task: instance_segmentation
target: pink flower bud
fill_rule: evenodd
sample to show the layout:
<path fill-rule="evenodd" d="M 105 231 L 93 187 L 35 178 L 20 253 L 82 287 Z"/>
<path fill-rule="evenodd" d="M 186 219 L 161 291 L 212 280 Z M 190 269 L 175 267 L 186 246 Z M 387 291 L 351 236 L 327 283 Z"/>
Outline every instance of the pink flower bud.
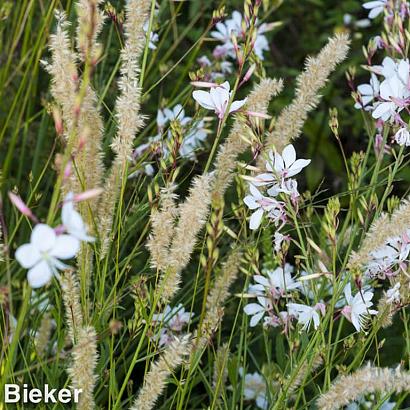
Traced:
<path fill-rule="evenodd" d="M 254 72 L 256 68 L 256 64 L 252 64 L 247 71 L 244 77 L 243 78 L 243 82 L 245 82 L 249 80 Z"/>
<path fill-rule="evenodd" d="M 270 119 L 273 117 L 267 114 L 263 113 L 262 113 L 251 111 L 246 111 L 246 114 L 249 116 L 251 116 L 266 119 Z"/>
<path fill-rule="evenodd" d="M 192 85 L 196 87 L 200 87 L 209 88 L 217 87 L 219 84 L 211 82 L 196 81 L 192 81 L 191 84 Z"/>
<path fill-rule="evenodd" d="M 103 189 L 101 188 L 93 188 L 95 189 L 91 189 L 78 194 L 74 196 L 73 201 L 76 202 L 84 201 L 90 199 L 94 198 L 100 195 L 103 191 Z"/>
<path fill-rule="evenodd" d="M 34 215 L 31 210 L 24 202 L 21 198 L 21 197 L 11 192 L 8 193 L 9 198 L 12 203 L 21 213 L 29 218 L 35 222 L 38 222 L 38 220 Z"/>
<path fill-rule="evenodd" d="M 72 165 L 71 161 L 69 161 L 66 166 L 64 170 L 63 176 L 64 180 L 65 180 L 69 179 L 72 173 Z"/>
<path fill-rule="evenodd" d="M 63 134 L 64 130 L 63 123 L 60 111 L 55 107 L 54 107 L 52 112 L 55 126 L 55 128 L 57 135 L 61 136 Z"/>

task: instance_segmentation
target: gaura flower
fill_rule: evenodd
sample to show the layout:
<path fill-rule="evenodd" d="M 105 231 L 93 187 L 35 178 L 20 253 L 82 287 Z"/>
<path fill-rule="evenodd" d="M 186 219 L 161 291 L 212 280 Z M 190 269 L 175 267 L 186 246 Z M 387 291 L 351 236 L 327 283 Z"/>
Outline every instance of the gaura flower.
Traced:
<path fill-rule="evenodd" d="M 243 368 L 239 368 L 239 373 L 244 379 L 244 389 L 243 393 L 245 400 L 253 400 L 256 402 L 256 406 L 261 409 L 266 410 L 269 408 L 269 404 L 267 400 L 267 396 L 266 391 L 267 388 L 265 379 L 257 372 L 244 374 Z"/>
<path fill-rule="evenodd" d="M 356 102 L 355 107 L 356 109 L 360 109 L 367 106 L 372 101 L 379 96 L 380 87 L 380 83 L 376 75 L 372 72 L 370 82 L 369 84 L 362 84 L 358 86 L 357 90 L 360 95 L 360 101 Z"/>
<path fill-rule="evenodd" d="M 296 159 L 296 152 L 292 144 L 288 144 L 282 152 L 282 155 L 276 152 L 270 151 L 269 156 L 269 160 L 266 165 L 267 170 L 275 173 L 283 179 L 292 177 L 300 172 L 305 167 L 310 164 L 311 160 L 303 159 Z"/>
<path fill-rule="evenodd" d="M 173 331 L 178 332 L 182 330 L 184 326 L 188 324 L 195 313 L 186 311 L 182 304 L 180 304 L 172 308 L 168 304 L 165 308 L 164 313 L 155 314 L 152 316 L 152 320 L 155 324 L 159 322 Z"/>
<path fill-rule="evenodd" d="M 401 146 L 410 146 L 410 133 L 407 127 L 401 127 L 396 133 L 394 138 L 397 143 Z"/>
<path fill-rule="evenodd" d="M 387 121 L 396 115 L 396 113 L 401 111 L 406 104 L 406 99 L 408 98 L 409 94 L 407 87 L 401 82 L 398 76 L 394 76 L 390 78 L 385 80 L 384 80 L 380 86 L 380 96 L 383 100 L 377 104 L 372 114 L 373 118 L 377 119 L 381 118 L 383 121 Z"/>
<path fill-rule="evenodd" d="M 250 327 L 255 327 L 265 315 L 272 311 L 273 307 L 271 302 L 266 297 L 262 296 L 258 296 L 257 299 L 258 303 L 250 303 L 244 306 L 244 313 L 247 315 L 252 316 L 250 322 Z"/>
<path fill-rule="evenodd" d="M 244 198 L 244 202 L 248 208 L 254 211 L 251 216 L 250 221 L 250 229 L 255 230 L 259 228 L 264 212 L 271 212 L 274 208 L 278 207 L 278 201 L 273 198 L 264 196 L 253 184 L 249 184 L 250 188 L 250 195 L 248 195 Z"/>
<path fill-rule="evenodd" d="M 257 284 L 249 286 L 249 293 L 253 293 L 257 295 L 266 295 L 274 299 L 278 299 L 292 290 L 300 289 L 300 282 L 295 282 L 291 274 L 293 271 L 292 265 L 286 263 L 284 269 L 281 266 L 273 270 L 267 271 L 265 276 L 259 275 L 253 275 L 254 280 Z"/>
<path fill-rule="evenodd" d="M 232 95 L 230 88 L 229 82 L 226 81 L 222 84 L 218 86 L 211 88 L 209 92 L 201 90 L 197 90 L 193 92 L 193 98 L 197 101 L 199 105 L 209 110 L 214 110 L 220 120 L 224 118 L 226 112 Z M 230 105 L 228 114 L 237 111 L 246 103 L 247 99 L 246 98 L 243 100 L 233 101 Z"/>
<path fill-rule="evenodd" d="M 397 282 L 394 286 L 386 291 L 386 302 L 389 303 L 400 303 L 400 297 L 401 299 L 400 290 L 401 285 L 400 282 Z"/>
<path fill-rule="evenodd" d="M 194 314 L 186 311 L 182 304 L 180 304 L 172 308 L 168 304 L 165 308 L 164 312 L 157 314 L 152 315 L 152 322 L 161 326 L 160 333 L 153 338 L 159 339 L 159 345 L 161 346 L 168 345 L 175 339 L 175 335 L 183 330 L 183 329 L 190 321 Z"/>
<path fill-rule="evenodd" d="M 73 258 L 78 252 L 80 245 L 80 240 L 71 235 L 62 234 L 57 236 L 54 230 L 46 224 L 37 224 L 34 228 L 31 234 L 30 243 L 22 245 L 16 250 L 15 257 L 22 267 L 28 269 L 27 279 L 31 287 L 35 288 L 42 287 L 50 281 L 53 275 L 58 276 L 58 270 L 65 269 L 68 267 L 60 261 Z"/>
<path fill-rule="evenodd" d="M 347 304 L 342 310 L 342 314 L 352 323 L 359 333 L 364 327 L 370 315 L 375 315 L 378 313 L 376 310 L 368 309 L 374 304 L 370 301 L 373 297 L 373 291 L 363 290 L 357 293 L 354 297 L 352 295 L 350 282 L 344 287 L 344 294 Z"/>
<path fill-rule="evenodd" d="M 303 304 L 293 303 L 288 303 L 287 305 L 289 314 L 297 318 L 299 324 L 303 325 L 303 330 L 309 330 L 310 326 L 313 320 L 314 329 L 316 330 L 319 326 L 320 322 L 320 312 L 323 316 L 325 312 L 325 306 L 323 303 L 319 303 L 312 307 Z"/>

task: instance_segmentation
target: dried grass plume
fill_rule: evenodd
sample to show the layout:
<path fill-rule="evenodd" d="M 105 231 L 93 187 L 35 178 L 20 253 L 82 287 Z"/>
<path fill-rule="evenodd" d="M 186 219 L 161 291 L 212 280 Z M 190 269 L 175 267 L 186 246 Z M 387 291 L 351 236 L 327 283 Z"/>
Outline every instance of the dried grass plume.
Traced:
<path fill-rule="evenodd" d="M 342 376 L 336 380 L 327 393 L 323 394 L 319 399 L 317 403 L 320 410 L 335 410 L 347 405 L 361 396 L 366 394 L 378 392 L 385 394 L 394 392 L 399 393 L 405 391 L 410 391 L 410 374 L 401 370 L 400 368 L 392 369 L 375 367 L 370 364 L 349 375 Z"/>

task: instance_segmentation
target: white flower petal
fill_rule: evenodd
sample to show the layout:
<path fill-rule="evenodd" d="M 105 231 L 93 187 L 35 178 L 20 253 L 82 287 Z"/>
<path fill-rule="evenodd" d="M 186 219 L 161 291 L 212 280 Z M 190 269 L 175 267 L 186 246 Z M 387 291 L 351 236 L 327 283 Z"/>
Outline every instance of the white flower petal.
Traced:
<path fill-rule="evenodd" d="M 76 255 L 80 248 L 80 241 L 76 238 L 70 235 L 59 235 L 57 238 L 54 246 L 50 253 L 50 255 L 55 257 L 59 259 L 70 259 Z"/>
<path fill-rule="evenodd" d="M 41 260 L 41 255 L 37 248 L 31 244 L 25 244 L 23 245 L 22 245 L 16 250 L 15 255 L 16 260 L 19 262 L 22 267 L 26 269 L 32 267 Z"/>
<path fill-rule="evenodd" d="M 311 160 L 302 159 L 298 159 L 290 166 L 287 175 L 289 177 L 291 177 L 295 175 L 300 172 L 303 168 L 310 164 Z"/>
<path fill-rule="evenodd" d="M 260 284 L 266 287 L 269 287 L 270 284 L 267 278 L 261 275 L 254 275 L 254 277 L 253 277 L 256 283 Z"/>
<path fill-rule="evenodd" d="M 284 148 L 282 153 L 282 157 L 285 164 L 285 167 L 288 168 L 295 162 L 296 158 L 296 152 L 292 144 L 290 144 Z"/>
<path fill-rule="evenodd" d="M 257 210 L 251 215 L 250 222 L 250 228 L 251 230 L 255 230 L 259 228 L 263 216 L 264 210 L 261 208 Z"/>
<path fill-rule="evenodd" d="M 260 192 L 253 184 L 249 184 L 250 191 L 252 196 L 256 198 L 254 199 L 262 199 L 263 197 L 263 196 Z"/>
<path fill-rule="evenodd" d="M 244 306 L 244 312 L 248 315 L 253 315 L 260 312 L 264 311 L 264 308 L 260 305 L 255 303 L 251 303 Z"/>
<path fill-rule="evenodd" d="M 46 252 L 50 250 L 54 245 L 56 238 L 56 234 L 52 228 L 45 224 L 37 224 L 34 228 L 31 234 L 31 241 L 32 245 L 36 247 L 40 251 Z"/>
<path fill-rule="evenodd" d="M 377 17 L 377 16 L 383 12 L 384 8 L 384 6 L 380 6 L 382 7 L 377 7 L 372 9 L 370 12 L 368 17 L 371 19 L 373 19 Z"/>
<path fill-rule="evenodd" d="M 194 99 L 198 102 L 198 104 L 207 109 L 211 110 L 215 109 L 215 107 L 211 98 L 210 93 L 207 92 L 202 90 L 195 90 L 192 95 Z"/>
<path fill-rule="evenodd" d="M 250 323 L 250 327 L 255 327 L 257 325 L 264 315 L 265 312 L 263 311 L 259 313 L 258 313 L 252 317 Z"/>
<path fill-rule="evenodd" d="M 373 96 L 373 89 L 371 85 L 369 84 L 360 84 L 357 89 L 359 93 L 363 96 L 367 95 L 368 96 Z"/>
<path fill-rule="evenodd" d="M 233 101 L 230 107 L 229 112 L 230 113 L 237 111 L 243 106 L 246 104 L 247 100 L 246 98 L 243 100 Z"/>
<path fill-rule="evenodd" d="M 218 112 L 219 113 L 224 113 L 227 107 L 229 99 L 229 93 L 225 88 L 218 86 L 220 87 L 211 88 L 210 93 L 211 99 L 213 103 L 213 105 Z"/>
<path fill-rule="evenodd" d="M 373 112 L 372 114 L 373 118 L 377 119 L 383 117 L 388 114 L 390 113 L 391 103 L 385 102 L 381 103 L 380 103 Z"/>
<path fill-rule="evenodd" d="M 43 286 L 48 283 L 51 279 L 53 275 L 52 271 L 48 263 L 43 260 L 30 269 L 27 274 L 27 278 L 29 283 L 32 288 L 38 288 Z"/>
<path fill-rule="evenodd" d="M 250 195 L 249 195 L 244 198 L 244 202 L 247 206 L 249 209 L 253 210 L 259 208 L 260 206 L 256 201 L 254 197 Z"/>

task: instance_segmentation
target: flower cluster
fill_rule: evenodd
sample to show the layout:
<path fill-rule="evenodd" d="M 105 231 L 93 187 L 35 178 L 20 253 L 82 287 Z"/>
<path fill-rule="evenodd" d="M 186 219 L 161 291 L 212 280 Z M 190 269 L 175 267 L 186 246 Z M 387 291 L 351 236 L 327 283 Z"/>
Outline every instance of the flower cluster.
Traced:
<path fill-rule="evenodd" d="M 216 30 L 211 32 L 211 36 L 222 43 L 215 48 L 212 55 L 217 58 L 222 58 L 229 57 L 235 59 L 238 53 L 234 50 L 237 48 L 236 41 L 240 42 L 244 40 L 246 36 L 246 32 L 249 27 L 249 23 L 243 18 L 241 13 L 237 11 L 234 11 L 230 19 L 225 20 L 225 22 L 218 22 L 216 25 Z M 269 50 L 269 42 L 264 34 L 272 28 L 267 24 L 256 25 L 256 26 L 256 35 L 252 45 L 253 51 L 257 57 L 262 60 L 264 59 L 263 52 Z M 236 40 L 234 44 L 233 37 Z"/>
<path fill-rule="evenodd" d="M 170 155 L 168 144 L 172 139 L 172 132 L 170 126 L 172 122 L 177 122 L 182 129 L 183 139 L 178 142 L 178 152 L 181 158 L 192 160 L 196 159 L 195 153 L 206 139 L 208 133 L 206 129 L 204 120 L 195 120 L 185 114 L 185 110 L 181 104 L 177 104 L 172 108 L 158 109 L 156 121 L 157 127 L 157 135 L 148 138 L 148 142 L 140 145 L 134 150 L 133 157 L 134 159 L 138 158 L 149 151 L 155 153 L 159 150 L 162 156 L 166 158 Z M 154 171 L 153 167 L 149 163 L 144 163 L 146 175 L 153 175 Z M 164 135 L 166 136 L 165 141 L 162 140 Z"/>
<path fill-rule="evenodd" d="M 175 339 L 175 337 L 181 333 L 183 329 L 190 321 L 194 315 L 194 313 L 185 311 L 185 308 L 180 304 L 172 308 L 168 304 L 165 308 L 164 312 L 157 314 L 153 314 L 152 320 L 153 324 L 160 326 L 159 334 L 155 335 L 154 339 L 158 341 L 159 346 L 167 346 L 171 344 Z"/>
<path fill-rule="evenodd" d="M 218 79 L 225 79 L 227 75 L 231 74 L 233 70 L 233 63 L 228 60 L 233 60 L 239 63 L 243 60 L 243 45 L 246 40 L 246 36 L 250 34 L 249 29 L 251 22 L 249 18 L 245 19 L 239 11 L 234 11 L 229 19 L 216 23 L 215 30 L 211 31 L 211 36 L 220 43 L 214 49 L 212 53 L 212 59 L 204 55 L 197 60 L 203 72 L 203 79 L 206 81 L 214 81 Z M 250 47 L 256 57 L 261 60 L 264 60 L 264 53 L 269 50 L 269 42 L 264 34 L 272 29 L 274 25 L 265 23 L 259 25 L 256 18 Z"/>
<path fill-rule="evenodd" d="M 408 33 L 404 27 L 408 24 L 404 21 L 410 17 L 408 2 L 399 0 L 392 2 L 385 0 L 365 2 L 362 6 L 369 11 L 369 18 L 373 19 L 384 12 L 385 16 L 385 25 L 386 33 L 371 40 L 366 53 L 368 64 L 367 68 L 371 74 L 370 82 L 358 86 L 355 95 L 355 108 L 371 112 L 372 116 L 376 121 L 376 126 L 379 132 L 376 136 L 376 142 L 381 140 L 381 132 L 385 123 L 391 125 L 394 132 L 394 141 L 400 145 L 410 146 L 410 132 L 407 124 L 409 119 L 403 117 L 409 112 L 410 100 L 410 66 L 409 61 L 406 57 L 406 40 Z M 381 65 L 371 64 L 375 52 L 380 49 L 384 50 L 387 55 L 383 60 Z"/>
<path fill-rule="evenodd" d="M 58 271 L 71 268 L 61 261 L 72 259 L 79 251 L 81 242 L 91 242 L 95 239 L 87 234 L 87 228 L 79 212 L 75 210 L 74 205 L 76 198 L 72 192 L 65 197 L 61 215 L 62 224 L 55 228 L 43 223 L 37 223 L 31 233 L 30 242 L 22 245 L 16 250 L 15 257 L 23 268 L 28 269 L 27 278 L 31 287 L 36 288 L 44 286 L 51 280 L 53 276 L 59 277 Z"/>
<path fill-rule="evenodd" d="M 258 303 L 249 303 L 244 308 L 244 312 L 248 315 L 252 316 L 250 323 L 251 328 L 256 326 L 262 318 L 264 327 L 276 327 L 283 326 L 286 330 L 290 324 L 292 319 L 297 319 L 299 324 L 303 325 L 303 330 L 308 330 L 312 321 L 316 330 L 319 325 L 320 318 L 319 314 L 324 314 L 325 308 L 324 304 L 318 303 L 312 307 L 298 303 L 287 303 L 287 311 L 280 310 L 281 299 L 285 298 L 287 300 L 292 297 L 292 292 L 301 291 L 302 285 L 300 281 L 295 281 L 292 276 L 293 268 L 290 264 L 286 264 L 284 268 L 279 267 L 272 271 L 265 272 L 265 275 L 254 275 L 255 284 L 251 284 L 248 289 L 248 294 L 252 297 L 256 297 Z"/>
<path fill-rule="evenodd" d="M 365 273 L 368 277 L 374 278 L 375 277 L 382 279 L 395 276 L 401 272 L 406 273 L 409 265 L 410 241 L 410 230 L 408 230 L 401 236 L 391 237 L 386 240 L 385 245 L 370 253 L 370 261 L 366 264 Z"/>
<path fill-rule="evenodd" d="M 297 181 L 292 178 L 311 162 L 310 160 L 302 159 L 296 159 L 296 153 L 294 147 L 290 144 L 284 148 L 282 155 L 276 152 L 270 151 L 268 160 L 266 164 L 267 173 L 260 174 L 255 177 L 251 178 L 250 190 L 250 194 L 243 199 L 248 208 L 254 211 L 250 219 L 250 229 L 254 230 L 259 228 L 264 214 L 266 213 L 269 219 L 273 221 L 276 226 L 282 227 L 286 220 L 285 203 L 277 199 L 280 194 L 284 194 L 289 196 L 294 203 L 299 195 L 297 187 Z M 257 187 L 265 187 L 268 196 L 261 193 Z"/>
<path fill-rule="evenodd" d="M 331 285 L 320 280 L 305 281 L 307 273 L 302 271 L 300 279 L 295 280 L 292 276 L 294 269 L 290 264 L 285 264 L 284 268 L 279 267 L 274 270 L 264 272 L 264 275 L 254 275 L 253 278 L 256 283 L 249 286 L 247 296 L 256 298 L 256 302 L 250 303 L 244 306 L 244 312 L 251 317 L 250 326 L 254 327 L 263 319 L 263 327 L 283 327 L 286 333 L 295 318 L 303 330 L 308 331 L 313 323 L 314 330 L 320 326 L 320 317 L 325 315 L 327 303 L 322 298 L 332 297 L 333 289 Z M 350 282 L 345 286 L 343 298 L 337 302 L 336 307 L 340 309 L 340 313 L 350 321 L 358 332 L 365 328 L 370 315 L 374 315 L 378 312 L 369 308 L 372 306 L 373 291 L 368 286 L 362 289 L 353 296 Z M 310 304 L 299 303 L 294 302 L 303 295 L 310 300 Z M 393 289 L 388 296 L 392 298 L 397 297 L 397 289 Z M 282 310 L 285 303 L 287 310 Z M 315 303 L 315 299 L 320 301 Z"/>

